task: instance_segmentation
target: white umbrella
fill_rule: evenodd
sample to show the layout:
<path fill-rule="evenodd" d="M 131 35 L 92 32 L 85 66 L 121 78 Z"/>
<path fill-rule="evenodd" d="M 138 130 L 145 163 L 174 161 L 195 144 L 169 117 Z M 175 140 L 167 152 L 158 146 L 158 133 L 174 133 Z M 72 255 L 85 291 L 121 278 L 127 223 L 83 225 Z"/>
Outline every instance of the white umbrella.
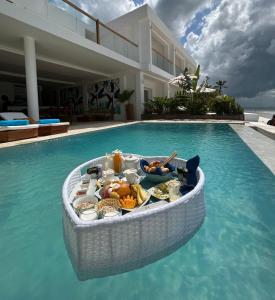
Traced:
<path fill-rule="evenodd" d="M 216 90 L 211 88 L 204 87 L 200 88 L 201 87 L 197 87 L 197 92 L 199 89 L 200 92 L 207 93 L 211 93 L 216 92 Z"/>
<path fill-rule="evenodd" d="M 204 88 L 197 87 L 196 90 L 196 92 L 205 93 L 212 93 L 216 91 L 215 89 L 208 88 L 202 87 Z M 189 90 L 191 91 L 189 92 L 194 93 L 194 90 L 192 89 Z"/>
<path fill-rule="evenodd" d="M 185 76 L 181 73 L 180 75 L 176 77 L 171 79 L 169 82 L 171 84 L 175 85 L 179 86 L 177 85 L 181 84 L 186 81 L 186 80 Z M 194 75 L 188 75 L 192 81 L 192 79 L 196 79 L 198 77 Z"/>

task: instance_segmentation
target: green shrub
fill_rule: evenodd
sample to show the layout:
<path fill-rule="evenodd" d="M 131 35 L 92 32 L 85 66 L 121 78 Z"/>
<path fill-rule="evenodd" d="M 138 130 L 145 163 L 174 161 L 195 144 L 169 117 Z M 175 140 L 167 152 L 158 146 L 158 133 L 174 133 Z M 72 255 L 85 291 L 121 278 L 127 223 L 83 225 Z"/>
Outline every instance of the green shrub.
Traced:
<path fill-rule="evenodd" d="M 167 111 L 167 97 L 154 97 L 153 102 L 154 112 L 161 113 L 165 113 L 163 112 Z"/>
<path fill-rule="evenodd" d="M 219 115 L 228 114 L 242 114 L 243 112 L 243 108 L 238 104 L 236 102 L 234 97 L 223 95 L 225 96 L 220 95 L 210 100 L 209 105 L 210 110 L 215 112 Z"/>
<path fill-rule="evenodd" d="M 160 97 L 154 97 L 154 99 L 145 101 L 144 107 L 145 109 L 145 113 L 156 113 L 160 114 L 171 113 L 181 113 L 197 115 L 203 115 L 210 111 L 216 112 L 218 115 L 231 114 L 242 114 L 243 110 L 241 106 L 236 102 L 234 97 L 229 96 L 206 93 L 197 92 L 192 94 L 185 92 L 181 91 L 176 93 L 174 98 Z M 184 111 L 180 111 L 178 107 L 184 107 L 187 109 Z"/>
<path fill-rule="evenodd" d="M 201 97 L 200 93 L 193 93 L 192 97 L 189 100 L 186 107 L 187 108 L 186 113 L 196 115 L 205 115 L 208 110 L 208 108 L 207 103 L 203 97 Z"/>
<path fill-rule="evenodd" d="M 144 105 L 144 112 L 147 113 L 152 113 L 154 110 L 154 104 L 153 100 L 150 99 L 146 99 L 148 100 L 145 100 Z"/>

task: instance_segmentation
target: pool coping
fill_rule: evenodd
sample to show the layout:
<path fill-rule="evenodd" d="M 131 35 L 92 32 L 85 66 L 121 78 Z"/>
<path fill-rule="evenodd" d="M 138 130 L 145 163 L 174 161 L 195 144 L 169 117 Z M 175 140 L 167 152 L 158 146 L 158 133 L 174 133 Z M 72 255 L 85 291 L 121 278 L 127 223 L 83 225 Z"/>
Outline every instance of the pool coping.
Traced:
<path fill-rule="evenodd" d="M 275 141 L 259 132 L 250 127 L 249 128 L 249 124 L 246 126 L 238 124 L 230 124 L 231 127 L 238 135 L 243 141 L 254 153 L 275 176 L 275 155 L 274 157 L 275 149 Z"/>

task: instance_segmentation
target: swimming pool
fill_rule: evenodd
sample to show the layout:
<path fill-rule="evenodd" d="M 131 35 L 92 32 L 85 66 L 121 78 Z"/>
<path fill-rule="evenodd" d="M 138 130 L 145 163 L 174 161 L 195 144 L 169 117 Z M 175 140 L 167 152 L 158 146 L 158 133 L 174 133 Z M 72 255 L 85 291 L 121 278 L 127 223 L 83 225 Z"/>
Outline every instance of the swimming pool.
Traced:
<path fill-rule="evenodd" d="M 230 299 L 271 299 L 275 293 L 275 181 L 273 175 L 241 140 L 227 124 L 138 124 L 94 133 L 81 135 L 0 150 L 0 172 L 1 184 L 0 207 L 0 299 L 158 299 Z M 87 160 L 111 151 L 119 146 L 124 152 L 162 155 L 177 151 L 179 156 L 188 158 L 198 153 L 201 157 L 201 166 L 206 176 L 206 203 L 207 213 L 205 222 L 200 230 L 190 242 L 172 255 L 142 269 L 111 277 L 80 282 L 74 273 L 64 245 L 62 227 L 61 187 L 66 176 L 74 167 Z"/>

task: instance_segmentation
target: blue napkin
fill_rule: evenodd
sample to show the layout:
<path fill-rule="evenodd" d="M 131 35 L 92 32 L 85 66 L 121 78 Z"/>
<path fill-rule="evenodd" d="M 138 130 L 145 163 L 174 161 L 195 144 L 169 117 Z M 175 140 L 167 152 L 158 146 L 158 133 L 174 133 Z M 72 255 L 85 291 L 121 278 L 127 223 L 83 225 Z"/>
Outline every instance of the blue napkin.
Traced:
<path fill-rule="evenodd" d="M 186 176 L 187 184 L 180 187 L 180 191 L 183 196 L 192 190 L 193 190 L 197 183 L 197 179 L 196 172 L 200 162 L 200 158 L 198 155 L 188 160 L 186 164 L 186 168 L 188 171 Z"/>

